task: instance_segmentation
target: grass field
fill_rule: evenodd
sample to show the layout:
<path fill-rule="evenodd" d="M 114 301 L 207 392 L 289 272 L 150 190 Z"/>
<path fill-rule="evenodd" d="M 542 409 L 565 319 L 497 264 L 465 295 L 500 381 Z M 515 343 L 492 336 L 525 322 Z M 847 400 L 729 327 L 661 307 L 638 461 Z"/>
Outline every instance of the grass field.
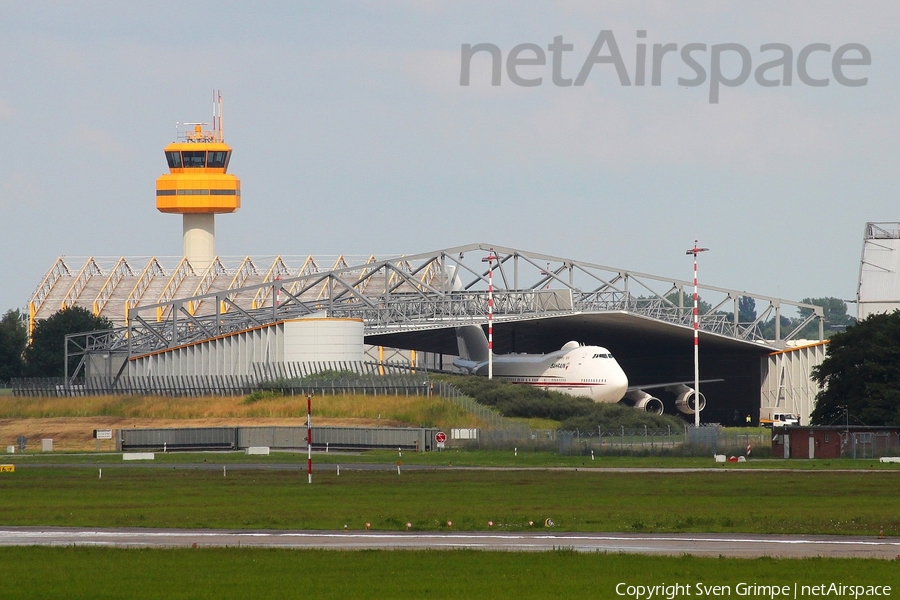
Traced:
<path fill-rule="evenodd" d="M 734 472 L 648 473 L 569 471 L 483 471 L 477 470 L 377 471 L 318 472 L 309 486 L 304 470 L 231 470 L 224 473 L 219 469 L 104 467 L 101 480 L 98 468 L 44 468 L 23 466 L 0 477 L 0 514 L 5 525 L 63 525 L 123 527 L 318 529 L 361 529 L 366 521 L 375 529 L 400 530 L 410 521 L 415 530 L 440 530 L 449 519 L 458 530 L 486 530 L 489 519 L 499 531 L 520 531 L 551 517 L 560 531 L 815 533 L 875 535 L 882 529 L 887 536 L 900 535 L 900 514 L 896 509 L 897 472 L 800 472 L 788 473 Z"/>
<path fill-rule="evenodd" d="M 89 396 L 85 397 L 8 397 L 0 401 L 0 419 L 103 416 L 180 419 L 239 417 L 294 418 L 307 416 L 307 403 L 305 396 L 293 396 L 270 398 L 249 402 L 242 396 L 167 397 L 145 396 Z M 315 413 L 317 417 L 375 419 L 391 420 L 418 426 L 466 427 L 479 427 L 483 424 L 448 399 L 437 397 L 374 395 L 315 396 Z"/>
<path fill-rule="evenodd" d="M 15 548 L 0 548 L 0 564 L 4 565 L 0 586 L 0 598 L 79 598 L 104 599 L 141 598 L 191 599 L 388 598 L 451 599 L 460 598 L 523 599 L 542 598 L 617 598 L 616 587 L 620 582 L 629 585 L 688 584 L 692 597 L 713 597 L 698 593 L 697 584 L 728 586 L 735 597 L 741 582 L 762 585 L 814 585 L 835 582 L 851 585 L 895 585 L 899 579 L 895 562 L 848 559 L 810 559 L 806 560 L 678 558 L 576 553 L 564 550 L 546 553 L 510 553 L 470 551 L 358 551 L 346 552 L 291 550 L 193 549 Z M 746 598 L 771 598 L 769 594 L 739 594 Z"/>
<path fill-rule="evenodd" d="M 136 397 L 95 396 L 91 397 L 32 398 L 9 397 L 0 398 L 0 448 L 12 444 L 22 434 L 31 441 L 31 447 L 39 446 L 39 439 L 53 439 L 55 450 L 86 451 L 96 448 L 90 432 L 94 429 L 177 427 L 259 426 L 272 425 L 294 426 L 305 424 L 307 408 L 305 396 L 269 398 L 248 402 L 244 396 L 181 398 L 144 396 Z M 346 396 L 322 395 L 314 399 L 314 417 L 319 425 L 373 427 L 434 426 L 448 429 L 453 427 L 474 428 L 483 427 L 483 423 L 450 400 L 439 397 L 350 395 Z"/>
<path fill-rule="evenodd" d="M 746 463 L 715 465 L 711 458 L 612 457 L 568 456 L 520 449 L 520 451 L 451 450 L 441 453 L 379 452 L 315 454 L 315 464 L 344 464 L 340 477 L 333 470 L 316 472 L 310 486 L 302 469 L 251 470 L 240 463 L 304 465 L 306 453 L 276 453 L 267 457 L 230 453 L 158 454 L 154 466 L 124 467 L 120 454 L 13 454 L 0 459 L 18 465 L 15 473 L 0 473 L 0 523 L 7 525 L 269 529 L 362 529 L 366 521 L 379 530 L 401 530 L 411 521 L 414 530 L 441 530 L 450 519 L 457 530 L 485 530 L 490 519 L 498 531 L 519 532 L 552 517 L 559 531 L 794 533 L 900 536 L 900 513 L 895 509 L 899 466 L 869 461 L 791 461 L 754 459 Z M 758 599 L 769 595 L 737 593 L 738 582 L 777 585 L 836 583 L 872 585 L 900 584 L 895 561 L 818 559 L 806 560 L 677 558 L 576 553 L 565 549 L 548 553 L 501 553 L 466 551 L 377 551 L 353 552 L 227 549 L 118 550 L 101 548 L 0 548 L 0 598 L 526 598 L 617 598 L 615 584 L 700 583 L 729 586 L 732 595 Z M 104 416 L 190 419 L 205 418 L 296 418 L 305 416 L 305 398 L 246 401 L 242 398 L 75 398 L 30 399 L 0 398 L 0 419 Z M 322 397 L 316 397 L 314 412 L 321 418 L 371 419 L 443 427 L 477 427 L 481 424 L 446 400 L 399 397 Z M 346 468 L 349 463 L 380 463 L 392 469 L 398 459 L 405 465 L 540 467 L 565 467 L 576 470 L 405 470 L 361 471 Z M 590 467 L 708 468 L 702 472 L 647 473 L 600 471 Z M 802 470 L 789 472 L 760 472 L 760 468 Z"/>
<path fill-rule="evenodd" d="M 400 459 L 404 465 L 545 468 L 625 469 L 632 468 L 673 469 L 710 469 L 722 471 L 765 470 L 872 470 L 900 472 L 900 463 L 882 463 L 875 459 L 834 459 L 812 460 L 755 458 L 739 463 L 715 463 L 712 457 L 609 456 L 597 454 L 593 460 L 590 455 L 563 455 L 553 452 L 525 449 L 509 450 L 450 448 L 440 452 L 417 453 L 409 451 L 381 450 L 346 452 L 336 451 L 326 452 L 316 451 L 313 455 L 314 465 L 380 464 L 393 465 Z M 248 455 L 242 451 L 226 452 L 185 452 L 155 453 L 155 463 L 168 464 L 202 463 L 215 464 L 306 464 L 307 456 L 306 451 L 274 452 L 268 456 Z M 40 464 L 65 464 L 90 466 L 99 463 L 122 464 L 122 453 L 101 453 L 43 453 L 33 450 L 25 453 L 0 455 L 0 461 L 19 465 Z M 105 442 L 108 450 L 112 442 Z"/>

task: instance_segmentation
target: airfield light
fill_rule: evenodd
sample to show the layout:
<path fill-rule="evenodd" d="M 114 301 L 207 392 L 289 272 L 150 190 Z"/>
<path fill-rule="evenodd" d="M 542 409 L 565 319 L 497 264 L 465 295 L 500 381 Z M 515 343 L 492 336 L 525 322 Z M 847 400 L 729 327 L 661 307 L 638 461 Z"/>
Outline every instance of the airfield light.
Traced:
<path fill-rule="evenodd" d="M 710 250 L 707 248 L 698 248 L 698 240 L 695 240 L 694 248 L 686 251 L 686 254 L 693 254 L 693 322 L 694 370 L 694 405 L 695 427 L 700 427 L 700 402 L 699 379 L 699 321 L 698 298 L 698 268 L 697 255 L 701 252 Z"/>
<path fill-rule="evenodd" d="M 488 355 L 488 378 L 492 379 L 493 370 L 492 366 L 493 350 L 493 286 L 492 282 L 493 262 L 498 259 L 492 248 L 490 254 L 482 259 L 482 262 L 489 262 L 488 283 Z"/>

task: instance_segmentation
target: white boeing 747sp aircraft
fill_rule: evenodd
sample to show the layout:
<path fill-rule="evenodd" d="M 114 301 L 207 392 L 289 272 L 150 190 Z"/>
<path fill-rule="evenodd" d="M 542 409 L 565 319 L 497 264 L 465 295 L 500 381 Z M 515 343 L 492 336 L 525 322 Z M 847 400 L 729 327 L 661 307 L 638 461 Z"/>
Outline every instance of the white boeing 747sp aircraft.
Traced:
<path fill-rule="evenodd" d="M 645 411 L 657 414 L 665 412 L 663 402 L 645 391 L 649 389 L 663 389 L 676 395 L 675 407 L 682 413 L 692 415 L 695 410 L 695 390 L 681 381 L 639 386 L 629 386 L 626 374 L 611 353 L 603 347 L 582 345 L 571 340 L 557 351 L 542 355 L 524 354 L 497 355 L 493 357 L 493 376 L 518 384 L 524 384 L 576 396 L 586 396 L 599 403 L 614 403 L 623 402 Z M 454 366 L 470 374 L 487 376 L 488 372 L 488 348 L 487 339 L 481 327 L 473 325 L 456 329 L 460 358 L 454 361 Z M 705 397 L 700 393 L 700 411 L 705 408 Z"/>

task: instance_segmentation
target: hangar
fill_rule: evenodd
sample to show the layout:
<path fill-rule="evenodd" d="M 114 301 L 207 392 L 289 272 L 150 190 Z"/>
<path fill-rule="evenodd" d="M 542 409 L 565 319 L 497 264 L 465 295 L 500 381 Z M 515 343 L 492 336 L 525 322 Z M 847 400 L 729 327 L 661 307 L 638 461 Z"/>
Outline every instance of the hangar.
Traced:
<path fill-rule="evenodd" d="M 105 370 L 118 377 L 146 375 L 152 358 L 176 353 L 184 359 L 172 362 L 178 375 L 234 374 L 235 365 L 267 360 L 252 347 L 221 343 L 241 336 L 261 346 L 272 343 L 264 336 L 247 336 L 247 331 L 277 330 L 279 324 L 314 316 L 362 320 L 366 345 L 416 351 L 416 368 L 448 369 L 456 352 L 455 326 L 485 324 L 491 295 L 496 353 L 541 353 L 556 350 L 569 340 L 605 346 L 615 355 L 633 383 L 648 384 L 693 378 L 692 281 L 661 277 L 608 266 L 495 245 L 481 243 L 338 266 L 327 270 L 307 269 L 299 273 L 269 271 L 262 282 L 128 307 L 126 326 L 107 331 L 83 333 L 67 338 L 67 355 L 78 360 L 78 366 L 67 377 L 81 377 Z M 778 367 L 774 356 L 791 356 L 796 334 L 810 322 L 819 320 L 819 343 L 822 339 L 822 308 L 786 300 L 700 284 L 700 379 L 722 379 L 702 387 L 708 401 L 703 420 L 731 424 L 749 415 L 755 423 L 766 406 L 811 407 L 809 374 L 789 376 L 797 369 Z M 810 316 L 788 331 L 781 331 L 782 316 L 807 308 Z M 205 361 L 191 360 L 191 355 L 242 352 L 244 359 L 236 362 L 223 354 Z M 738 308 L 742 298 L 752 298 L 755 309 L 749 317 Z M 774 330 L 766 332 L 763 326 L 774 321 Z"/>

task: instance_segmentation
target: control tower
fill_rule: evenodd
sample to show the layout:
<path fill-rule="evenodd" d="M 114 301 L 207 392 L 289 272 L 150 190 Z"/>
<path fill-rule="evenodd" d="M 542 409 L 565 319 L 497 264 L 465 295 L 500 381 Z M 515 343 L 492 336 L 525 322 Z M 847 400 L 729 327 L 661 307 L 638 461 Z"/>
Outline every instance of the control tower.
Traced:
<path fill-rule="evenodd" d="M 156 183 L 157 210 L 166 213 L 183 214 L 183 254 L 195 269 L 206 269 L 215 257 L 215 214 L 236 212 L 241 207 L 240 190 L 240 181 L 235 175 L 226 173 L 232 150 L 223 142 L 222 95 L 214 91 L 213 98 L 213 123 L 180 123 L 193 129 L 177 135 L 178 140 L 166 146 L 165 153 L 170 172 L 159 177 Z M 203 129 L 211 124 L 211 129 Z"/>

